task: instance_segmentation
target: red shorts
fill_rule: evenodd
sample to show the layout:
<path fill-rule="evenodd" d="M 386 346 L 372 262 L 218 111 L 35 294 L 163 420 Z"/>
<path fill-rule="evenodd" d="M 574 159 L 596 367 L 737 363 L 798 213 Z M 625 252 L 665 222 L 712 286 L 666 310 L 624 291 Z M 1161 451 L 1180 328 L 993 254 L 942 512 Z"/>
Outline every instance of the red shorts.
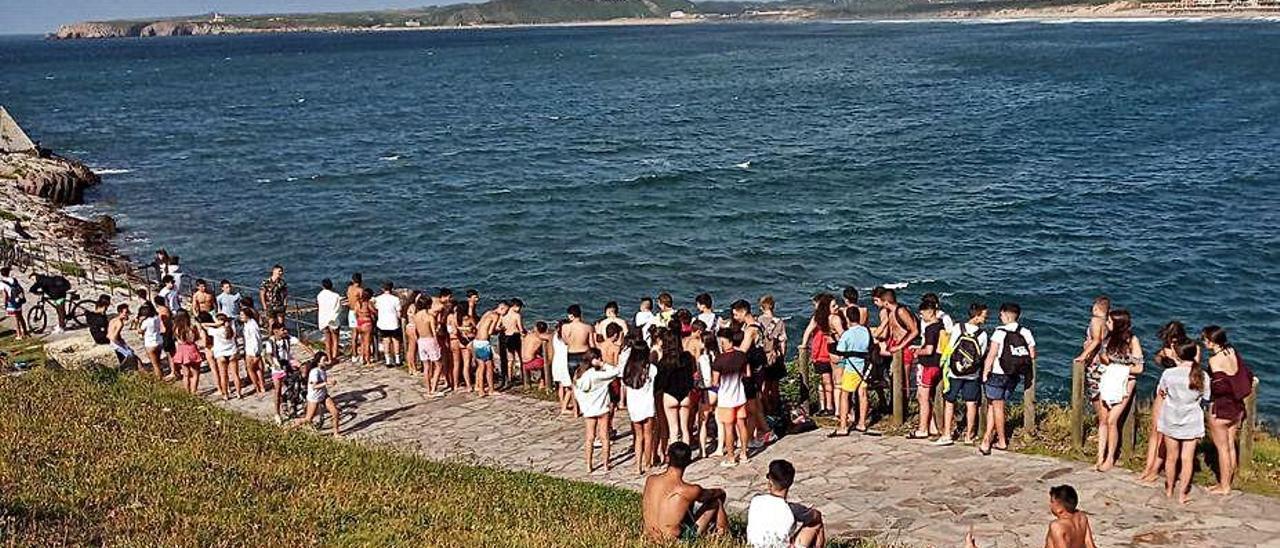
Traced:
<path fill-rule="evenodd" d="M 541 370 L 544 365 L 544 361 L 542 357 L 536 357 L 532 359 L 523 363 L 523 371 L 532 371 Z"/>
<path fill-rule="evenodd" d="M 741 405 L 739 406 L 730 408 L 724 407 L 717 407 L 716 412 L 716 416 L 719 422 L 724 423 L 732 423 L 741 420 L 745 420 L 747 416 L 746 405 Z"/>
<path fill-rule="evenodd" d="M 942 379 L 942 368 L 937 366 L 916 366 L 916 380 L 918 385 L 928 388 L 931 388 L 939 385 Z"/>

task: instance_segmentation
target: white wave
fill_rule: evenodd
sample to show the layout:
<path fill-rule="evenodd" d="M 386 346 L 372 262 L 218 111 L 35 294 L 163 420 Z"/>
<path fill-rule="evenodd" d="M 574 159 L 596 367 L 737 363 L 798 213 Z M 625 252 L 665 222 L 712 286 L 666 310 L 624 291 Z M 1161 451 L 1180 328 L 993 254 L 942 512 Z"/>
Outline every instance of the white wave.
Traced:
<path fill-rule="evenodd" d="M 119 168 L 90 168 L 99 175 L 109 175 L 126 174 L 134 172 L 132 169 Z"/>
<path fill-rule="evenodd" d="M 257 183 L 268 183 L 272 182 L 272 179 L 268 178 L 259 178 L 254 180 Z"/>
<path fill-rule="evenodd" d="M 750 169 L 751 165 L 751 161 L 746 161 L 741 163 L 735 164 L 735 168 L 736 167 L 743 169 Z"/>
<path fill-rule="evenodd" d="M 400 159 L 402 157 L 399 155 L 387 155 L 389 156 L 384 156 L 380 157 L 380 160 L 387 161 L 395 161 Z"/>
<path fill-rule="evenodd" d="M 811 211 L 815 214 L 820 215 L 826 215 L 830 213 L 829 209 L 825 208 L 815 208 Z"/>
<path fill-rule="evenodd" d="M 882 284 L 881 288 L 882 287 L 895 290 L 903 289 L 909 286 L 911 282 L 894 282 L 892 283 L 888 283 Z"/>
<path fill-rule="evenodd" d="M 292 177 L 287 177 L 286 180 L 288 182 L 292 182 L 297 180 L 299 178 L 295 177 L 290 176 Z"/>

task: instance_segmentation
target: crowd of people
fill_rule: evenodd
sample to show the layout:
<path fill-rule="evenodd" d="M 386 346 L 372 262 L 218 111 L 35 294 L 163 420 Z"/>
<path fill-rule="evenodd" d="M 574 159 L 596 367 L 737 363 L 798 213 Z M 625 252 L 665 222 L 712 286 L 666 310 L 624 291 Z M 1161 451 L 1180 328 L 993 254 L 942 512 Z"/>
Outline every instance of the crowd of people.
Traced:
<path fill-rule="evenodd" d="M 606 472 L 613 466 L 614 417 L 625 412 L 630 423 L 636 474 L 664 464 L 667 472 L 647 478 L 645 510 L 664 517 L 646 526 L 665 533 L 723 527 L 723 492 L 692 489 L 679 475 L 693 458 L 717 458 L 724 467 L 736 466 L 784 433 L 789 404 L 781 398 L 780 385 L 788 376 L 789 333 L 770 296 L 733 302 L 721 317 L 710 294 L 695 295 L 692 309 L 678 308 L 669 293 L 639 300 L 634 316 L 623 318 L 618 302 L 606 303 L 593 323 L 576 303 L 553 325 L 538 320 L 529 329 L 520 299 L 505 299 L 483 308 L 480 293 L 469 289 L 460 301 L 448 287 L 428 292 L 402 290 L 384 282 L 376 293 L 355 272 L 340 293 L 330 279 L 323 280 L 313 302 L 323 347 L 312 364 L 298 364 L 285 316 L 290 289 L 278 264 L 257 288 L 256 300 L 222 279 L 217 294 L 206 280 L 197 280 L 185 303 L 180 272 L 158 253 L 159 290 L 139 293 L 144 302 L 133 317 L 130 305 L 102 296 L 88 322 L 95 339 L 114 348 L 118 358 L 198 392 L 201 367 L 207 364 L 223 399 L 274 393 L 277 419 L 281 424 L 281 380 L 290 368 L 302 368 L 307 382 L 308 423 L 322 405 L 331 412 L 335 436 L 340 432 L 326 368 L 346 359 L 358 366 L 404 367 L 421 376 L 429 398 L 463 390 L 484 398 L 521 380 L 554 391 L 561 414 L 582 418 L 584 465 L 589 474 Z M 1037 343 L 1017 303 L 1002 303 L 992 330 L 986 303 L 970 303 L 964 321 L 956 323 L 942 308 L 937 294 L 924 294 L 913 312 L 891 288 L 877 287 L 871 293 L 874 315 L 851 286 L 839 295 L 817 294 L 799 343 L 819 379 L 816 414 L 833 416 L 837 426 L 827 436 L 873 435 L 871 394 L 886 390 L 889 363 L 900 355 L 919 409 L 908 437 L 939 445 L 968 444 L 984 455 L 1009 448 L 1004 403 L 1032 380 Z M 1205 402 L 1209 402 L 1208 432 L 1217 451 L 1218 483 L 1208 492 L 1229 493 L 1237 464 L 1235 442 L 1254 377 L 1220 326 L 1207 326 L 1194 341 L 1176 320 L 1161 328 L 1154 362 L 1164 368 L 1156 388 L 1144 480 L 1155 483 L 1163 473 L 1166 495 L 1187 502 L 1198 443 L 1206 435 Z M 1112 308 L 1109 298 L 1098 296 L 1076 365 L 1086 368 L 1086 391 L 1098 418 L 1097 471 L 1113 469 L 1118 455 L 1121 418 L 1129 411 L 1146 360 L 1129 311 Z M 760 505 L 779 514 L 795 472 L 788 463 L 776 460 L 770 467 L 771 497 Z M 823 539 L 819 512 L 793 511 L 794 542 L 801 545 Z M 21 287 L 6 268 L 0 271 L 0 286 L 9 315 L 21 318 Z M 123 336 L 129 329 L 141 336 L 143 352 L 135 352 Z M 1075 506 L 1061 492 L 1054 499 L 1061 509 Z M 985 430 L 978 431 L 978 413 L 986 413 Z M 666 511 L 699 503 L 698 511 Z M 940 390 L 944 402 L 939 410 L 933 400 Z"/>

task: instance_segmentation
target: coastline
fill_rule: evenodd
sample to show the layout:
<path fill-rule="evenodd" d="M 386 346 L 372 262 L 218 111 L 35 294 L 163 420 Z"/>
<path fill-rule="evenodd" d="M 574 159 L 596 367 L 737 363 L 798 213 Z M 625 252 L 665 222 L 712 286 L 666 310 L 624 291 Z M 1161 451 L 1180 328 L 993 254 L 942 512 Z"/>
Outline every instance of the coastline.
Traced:
<path fill-rule="evenodd" d="M 1103 22 L 1245 21 L 1280 21 L 1280 8 L 1262 8 L 1188 7 L 1165 4 L 1144 5 L 1136 2 L 1119 1 L 1106 4 L 1077 4 L 1073 5 L 985 10 L 942 10 L 930 12 L 838 17 L 804 9 L 799 9 L 750 15 L 725 15 L 707 14 L 676 18 L 642 17 L 538 23 L 487 23 L 456 25 L 389 26 L 360 27 L 348 26 L 313 26 L 305 25 L 274 28 L 257 28 L 216 25 L 194 33 L 176 32 L 168 36 L 191 35 L 206 35 L 210 36 L 315 33 L 345 34 L 395 32 L 523 29 L 591 28 L 760 23 L 891 23 L 916 22 Z M 99 36 L 63 36 L 60 28 L 58 32 L 47 34 L 46 38 L 56 40 L 90 40 L 114 38 L 163 37 L 167 35 L 145 36 L 107 35 Z M 83 25 L 106 25 L 110 23 L 74 23 L 63 28 Z"/>

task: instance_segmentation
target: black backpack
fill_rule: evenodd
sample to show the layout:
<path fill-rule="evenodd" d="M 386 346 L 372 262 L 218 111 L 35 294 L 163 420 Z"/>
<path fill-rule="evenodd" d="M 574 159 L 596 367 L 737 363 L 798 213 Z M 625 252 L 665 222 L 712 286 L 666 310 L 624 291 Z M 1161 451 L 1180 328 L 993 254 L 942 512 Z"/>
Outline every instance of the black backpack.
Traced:
<path fill-rule="evenodd" d="M 949 367 L 953 377 L 961 377 L 973 375 L 982 367 L 983 361 L 978 336 L 982 331 L 978 329 L 971 333 L 967 325 L 962 324 L 960 328 L 960 334 L 952 349 L 949 359 Z"/>
<path fill-rule="evenodd" d="M 1000 357 L 1000 365 L 1005 375 L 1020 375 L 1030 372 L 1032 365 L 1032 360 L 1028 343 L 1021 333 L 1021 327 L 1015 323 L 1013 329 L 1001 329 L 1005 332 L 1002 351 Z"/>

